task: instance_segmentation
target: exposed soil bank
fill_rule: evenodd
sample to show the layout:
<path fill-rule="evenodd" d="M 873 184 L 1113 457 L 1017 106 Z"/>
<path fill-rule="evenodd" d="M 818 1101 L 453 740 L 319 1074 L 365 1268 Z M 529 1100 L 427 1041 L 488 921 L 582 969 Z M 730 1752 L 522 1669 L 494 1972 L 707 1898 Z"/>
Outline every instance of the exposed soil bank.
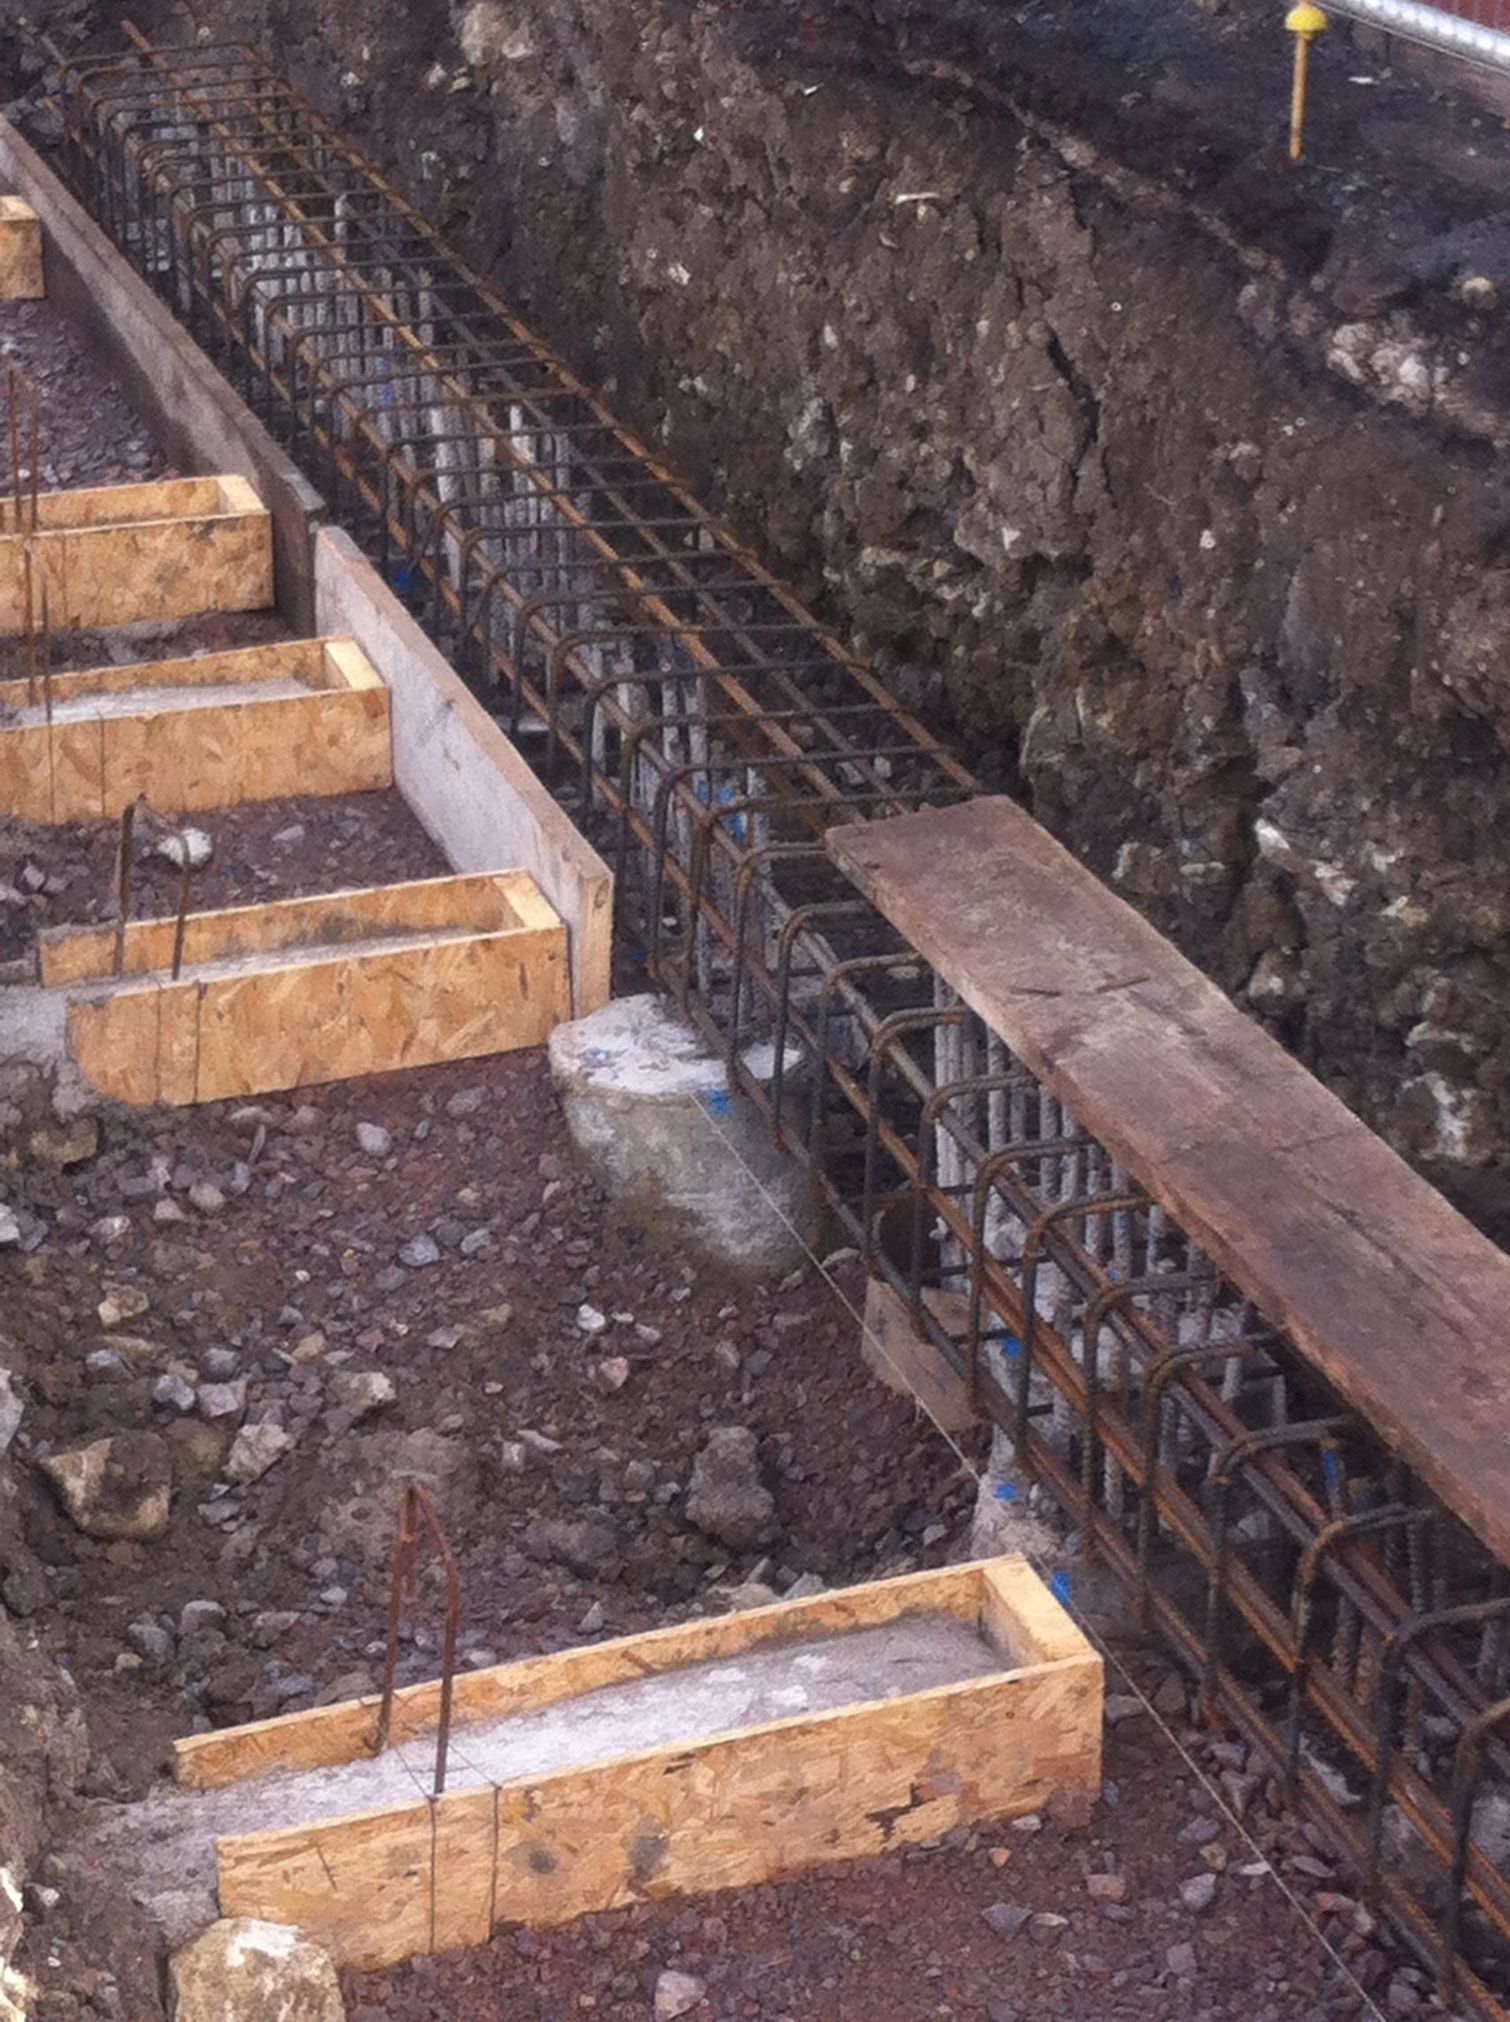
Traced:
<path fill-rule="evenodd" d="M 881 659 L 896 687 L 951 714 L 989 781 L 1001 778 L 1423 1168 L 1499 1232 L 1510 1228 L 1510 900 L 1507 489 L 1491 449 L 1506 432 L 1494 283 L 1510 266 L 1496 204 L 1506 138 L 1480 109 L 1443 107 L 1337 35 L 1319 89 L 1311 171 L 1287 177 L 1275 157 L 1283 54 L 1229 15 L 1109 8 L 916 6 L 890 0 L 812 7 L 563 0 L 289 6 L 225 0 L 200 13 L 278 55 L 364 145 L 382 157 L 584 369 L 788 572 Z"/>

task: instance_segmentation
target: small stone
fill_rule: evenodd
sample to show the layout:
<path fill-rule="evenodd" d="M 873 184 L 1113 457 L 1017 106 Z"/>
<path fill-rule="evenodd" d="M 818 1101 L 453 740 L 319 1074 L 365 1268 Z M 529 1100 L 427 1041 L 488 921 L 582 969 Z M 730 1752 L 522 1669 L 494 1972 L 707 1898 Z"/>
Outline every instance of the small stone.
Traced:
<path fill-rule="evenodd" d="M 603 1629 L 605 1621 L 605 1611 L 601 1602 L 595 1600 L 584 1613 L 578 1625 L 579 1633 L 586 1635 L 596 1635 Z"/>
<path fill-rule="evenodd" d="M 997 1935 L 1006 1939 L 1015 1939 L 1032 1919 L 1033 1912 L 1027 1907 L 999 1901 L 988 1906 L 981 1913 L 982 1919 Z"/>
<path fill-rule="evenodd" d="M 774 1499 L 760 1478 L 758 1444 L 755 1433 L 746 1426 L 725 1426 L 711 1432 L 693 1467 L 686 1504 L 687 1519 L 706 1535 L 736 1551 L 750 1550 L 773 1541 L 778 1532 Z"/>
<path fill-rule="evenodd" d="M 129 1235 L 132 1226 L 130 1216 L 123 1214 L 114 1214 L 99 1218 L 91 1226 L 89 1232 L 92 1239 L 103 1246 L 108 1247 L 120 1241 Z"/>
<path fill-rule="evenodd" d="M 1177 1836 L 1179 1843 L 1201 1847 L 1220 1839 L 1222 1828 L 1220 1821 L 1207 1817 L 1198 1817 L 1185 1826 Z"/>
<path fill-rule="evenodd" d="M 810 1599 L 822 1595 L 826 1590 L 825 1584 L 819 1576 L 810 1572 L 801 1575 L 786 1588 L 783 1598 L 789 1601 Z"/>
<path fill-rule="evenodd" d="M 188 1218 L 181 1206 L 169 1197 L 163 1196 L 153 1204 L 152 1219 L 157 1225 L 171 1225 L 185 1223 Z"/>
<path fill-rule="evenodd" d="M 1103 1710 L 1105 1724 L 1114 1727 L 1128 1720 L 1143 1716 L 1147 1710 L 1143 1700 L 1133 1695 L 1125 1694 L 1107 1694 L 1104 1701 Z"/>
<path fill-rule="evenodd" d="M 186 826 L 181 830 L 163 837 L 155 845 L 151 853 L 177 868 L 182 868 L 186 858 L 191 871 L 201 869 L 210 862 L 213 854 L 213 840 L 207 832 L 194 826 Z"/>
<path fill-rule="evenodd" d="M 1128 1890 L 1127 1878 L 1121 1874 L 1093 1873 L 1087 1877 L 1087 1891 L 1093 1900 L 1100 1902 L 1120 1903 L 1125 1900 Z"/>
<path fill-rule="evenodd" d="M 1187 1694 L 1185 1684 L 1178 1674 L 1170 1673 L 1161 1682 L 1152 1695 L 1152 1706 L 1157 1713 L 1168 1718 L 1177 1718 L 1185 1713 L 1187 1702 Z"/>
<path fill-rule="evenodd" d="M 1179 1896 L 1182 1906 L 1191 1914 L 1201 1914 L 1210 1908 L 1215 1900 L 1218 1884 L 1216 1875 L 1209 1871 L 1190 1878 L 1180 1884 Z"/>
<path fill-rule="evenodd" d="M 209 1631 L 221 1629 L 227 1620 L 226 1610 L 219 1602 L 207 1598 L 191 1600 L 185 1603 L 180 1613 L 178 1628 L 180 1639 L 187 1639 Z"/>
<path fill-rule="evenodd" d="M 357 1124 L 355 1134 L 357 1144 L 366 1155 L 376 1158 L 387 1157 L 392 1147 L 392 1135 L 387 1129 L 376 1123 L 362 1121 Z"/>
<path fill-rule="evenodd" d="M 306 833 L 305 825 L 301 823 L 292 823 L 275 832 L 272 837 L 273 843 L 284 847 L 295 846 L 304 840 Z"/>
<path fill-rule="evenodd" d="M 154 1403 L 163 1408 L 182 1414 L 187 1413 L 194 1409 L 197 1395 L 193 1385 L 180 1375 L 170 1372 L 160 1376 L 154 1381 L 151 1394 Z"/>
<path fill-rule="evenodd" d="M 110 1286 L 96 1308 L 102 1327 L 113 1328 L 140 1317 L 149 1310 L 150 1302 L 146 1293 L 136 1286 Z"/>
<path fill-rule="evenodd" d="M 525 1551 L 536 1559 L 561 1563 L 581 1578 L 615 1579 L 621 1567 L 617 1534 L 611 1524 L 598 1516 L 575 1519 L 536 1518 L 526 1529 L 523 1541 Z"/>
<path fill-rule="evenodd" d="M 614 1356 L 606 1358 L 598 1364 L 595 1373 L 599 1388 L 606 1394 L 615 1394 L 625 1387 L 631 1373 L 631 1366 L 625 1357 Z"/>
<path fill-rule="evenodd" d="M 392 1378 L 383 1372 L 366 1370 L 356 1371 L 342 1369 L 330 1379 L 329 1396 L 335 1406 L 349 1414 L 352 1424 L 359 1423 L 379 1410 L 396 1401 L 397 1392 Z"/>
<path fill-rule="evenodd" d="M 228 1481 L 241 1485 L 253 1483 L 267 1473 L 295 1444 L 293 1438 L 272 1422 L 265 1420 L 256 1424 L 243 1426 L 238 1432 L 226 1462 L 225 1475 Z"/>
<path fill-rule="evenodd" d="M 128 1645 L 146 1663 L 155 1668 L 164 1668 L 173 1662 L 175 1651 L 174 1637 L 158 1623 L 145 1618 L 129 1625 L 126 1634 Z"/>
<path fill-rule="evenodd" d="M 1039 1813 L 1029 1813 L 1010 1821 L 1010 1829 L 1021 1834 L 1034 1834 L 1043 1829 L 1043 1819 Z"/>
<path fill-rule="evenodd" d="M 220 1212 L 226 1206 L 226 1195 L 209 1180 L 195 1180 L 188 1190 L 188 1198 L 191 1205 L 203 1215 L 212 1216 Z"/>
<path fill-rule="evenodd" d="M 585 1303 L 579 1306 L 576 1315 L 576 1325 L 579 1331 L 588 1336 L 595 1336 L 605 1332 L 609 1323 L 607 1317 L 598 1309 L 590 1304 Z"/>
<path fill-rule="evenodd" d="M 15 1211 L 7 1205 L 0 1204 L 0 1248 L 11 1248 L 20 1244 L 22 1237 L 21 1227 Z"/>
<path fill-rule="evenodd" d="M 40 1465 L 54 1485 L 72 1522 L 87 1535 L 101 1539 L 145 1541 L 161 1536 L 168 1526 L 171 1495 L 171 1458 L 166 1441 L 151 1432 L 122 1432 L 83 1447 L 49 1455 Z"/>
<path fill-rule="evenodd" d="M 100 1131 L 98 1118 L 86 1114 L 62 1124 L 38 1126 L 29 1133 L 28 1146 L 31 1156 L 40 1162 L 65 1170 L 85 1163 L 98 1154 Z"/>
<path fill-rule="evenodd" d="M 474 1086 L 457 1092 L 450 1097 L 445 1104 L 445 1111 L 448 1117 L 458 1119 L 474 1115 L 482 1106 L 487 1093 L 483 1088 Z"/>
<path fill-rule="evenodd" d="M 247 1386 L 245 1378 L 231 1381 L 201 1383 L 197 1393 L 199 1414 L 209 1422 L 239 1418 L 245 1411 Z"/>
<path fill-rule="evenodd" d="M 4 1456 L 13 1441 L 22 1421 L 24 1404 L 16 1389 L 13 1371 L 0 1366 L 0 1457 Z"/>
<path fill-rule="evenodd" d="M 406 1242 L 398 1251 L 398 1262 L 409 1269 L 419 1269 L 439 1263 L 441 1256 L 440 1246 L 429 1233 L 423 1233 Z"/>
<path fill-rule="evenodd" d="M 231 1346 L 220 1344 L 205 1349 L 199 1359 L 202 1370 L 209 1380 L 224 1382 L 235 1377 L 239 1368 L 241 1359 L 240 1352 Z"/>
<path fill-rule="evenodd" d="M 173 1956 L 169 1966 L 174 2022 L 296 2022 L 344 2022 L 345 2009 L 335 1968 L 328 1954 L 293 1928 L 250 1918 L 219 1919 Z"/>
<path fill-rule="evenodd" d="M 703 2000 L 706 1993 L 706 1984 L 696 1976 L 674 1969 L 666 1969 L 657 1976 L 654 1994 L 654 2014 L 657 2022 L 675 2022 L 675 2018 L 690 2014 Z"/>
<path fill-rule="evenodd" d="M 1197 1955 L 1194 1945 L 1188 1942 L 1180 1942 L 1167 1947 L 1166 1960 L 1169 1971 L 1178 1978 L 1192 1981 L 1196 1976 L 1198 1968 Z"/>

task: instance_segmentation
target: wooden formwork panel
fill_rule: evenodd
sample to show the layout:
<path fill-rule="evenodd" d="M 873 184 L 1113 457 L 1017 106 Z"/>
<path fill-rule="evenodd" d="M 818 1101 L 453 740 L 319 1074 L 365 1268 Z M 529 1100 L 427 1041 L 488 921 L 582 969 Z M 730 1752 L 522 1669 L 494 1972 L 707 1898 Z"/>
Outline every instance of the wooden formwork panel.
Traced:
<path fill-rule="evenodd" d="M 41 224 L 33 207 L 22 198 L 13 194 L 0 194 L 0 301 L 23 301 L 43 299 L 45 293 Z"/>
<path fill-rule="evenodd" d="M 37 501 L 37 527 L 17 531 L 12 508 L 0 533 L 0 633 L 15 635 L 26 628 L 28 606 L 39 622 L 44 587 L 52 630 L 103 627 L 154 619 L 167 621 L 213 612 L 267 608 L 273 601 L 271 520 L 249 483 L 237 475 L 190 478 L 44 494 Z"/>
<path fill-rule="evenodd" d="M 38 685 L 19 680 L 0 682 L 0 813 L 38 822 L 66 823 L 114 817 L 143 794 L 158 813 L 177 814 L 293 795 L 362 792 L 392 785 L 392 758 L 388 690 L 365 657 L 349 639 L 254 647 L 184 659 L 57 674 L 49 680 L 51 722 Z M 111 698 L 140 692 L 144 706 L 111 714 Z M 245 691 L 218 702 L 204 692 L 217 687 Z M 255 689 L 276 683 L 285 691 L 262 698 Z M 23 713 L 25 721 L 4 725 L 8 712 Z"/>
<path fill-rule="evenodd" d="M 114 971 L 115 929 L 55 930 L 39 943 L 41 981 L 66 990 L 69 1052 L 84 1078 L 101 1093 L 132 1105 L 185 1105 L 541 1045 L 569 1009 L 565 930 L 526 874 L 508 872 L 420 881 L 187 916 L 180 977 L 170 976 L 177 923 L 171 919 L 132 922 L 122 938 L 119 972 Z"/>
<path fill-rule="evenodd" d="M 498 1667 L 456 1679 L 454 1739 L 464 1747 L 468 1722 L 558 1704 L 601 1686 L 697 1664 L 931 1612 L 974 1626 L 1001 1654 L 1002 1668 L 962 1683 L 780 1720 L 541 1776 L 451 1791 L 438 1798 L 217 1842 L 220 1911 L 298 1925 L 347 1966 L 375 1968 L 417 1953 L 482 1942 L 502 1923 L 550 1924 L 639 1900 L 740 1885 L 934 1838 L 958 1825 L 1050 1808 L 1081 1817 L 1100 1786 L 1101 1660 L 1023 1560 L 1003 1559 L 913 1576 Z M 370 1698 L 178 1743 L 178 1778 L 193 1788 L 219 1788 L 272 1770 L 329 1766 L 370 1752 L 378 1702 Z M 440 1689 L 432 1683 L 397 1695 L 391 1733 L 396 1742 L 434 1731 Z"/>

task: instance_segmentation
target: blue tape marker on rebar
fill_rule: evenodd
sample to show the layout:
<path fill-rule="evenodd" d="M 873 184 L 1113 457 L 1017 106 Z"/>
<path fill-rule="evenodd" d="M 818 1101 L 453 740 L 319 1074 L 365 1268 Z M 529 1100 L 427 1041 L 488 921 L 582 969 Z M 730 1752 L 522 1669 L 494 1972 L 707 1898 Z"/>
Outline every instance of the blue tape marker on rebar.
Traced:
<path fill-rule="evenodd" d="M 993 1492 L 996 1499 L 1005 1503 L 1015 1502 L 1017 1495 L 1017 1489 L 1016 1484 L 1009 1482 L 1001 1482 L 994 1485 Z"/>
<path fill-rule="evenodd" d="M 723 1116 L 729 1114 L 730 1104 L 728 1093 L 721 1089 L 708 1090 L 705 1098 L 707 1106 L 711 1113 L 717 1116 Z"/>
<path fill-rule="evenodd" d="M 1053 1598 L 1062 1605 L 1069 1605 L 1071 1590 L 1069 1576 L 1062 1571 L 1056 1571 L 1051 1576 L 1049 1582 L 1049 1590 Z"/>
<path fill-rule="evenodd" d="M 1002 1344 L 1002 1353 L 1009 1359 L 1022 1353 L 1022 1341 L 1014 1335 L 1007 1335 Z"/>
<path fill-rule="evenodd" d="M 1322 1449 L 1321 1457 L 1323 1477 L 1326 1487 L 1331 1490 L 1339 1486 L 1341 1465 L 1340 1456 L 1335 1448 L 1327 1447 Z"/>

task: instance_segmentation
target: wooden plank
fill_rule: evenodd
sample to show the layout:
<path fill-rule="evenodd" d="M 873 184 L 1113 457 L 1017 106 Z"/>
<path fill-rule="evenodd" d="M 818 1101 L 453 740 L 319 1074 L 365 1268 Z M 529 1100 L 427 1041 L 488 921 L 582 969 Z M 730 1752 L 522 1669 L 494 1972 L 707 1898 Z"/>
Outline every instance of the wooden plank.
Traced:
<path fill-rule="evenodd" d="M 13 194 L 2 194 L 0 198 L 0 301 L 26 301 L 44 299 L 45 293 L 41 224 L 33 207 L 21 197 Z"/>
<path fill-rule="evenodd" d="M 906 1304 L 882 1279 L 869 1279 L 861 1335 L 861 1356 L 867 1368 L 891 1390 L 912 1397 L 941 1430 L 952 1433 L 970 1429 L 980 1416 L 971 1405 L 968 1385 L 929 1338 L 919 1333 Z M 956 1340 L 963 1340 L 968 1330 L 969 1300 L 961 1294 L 925 1288 L 922 1299 L 933 1315 Z"/>
<path fill-rule="evenodd" d="M 311 639 L 263 644 L 164 660 L 55 671 L 50 680 L 55 706 L 84 697 L 160 687 L 174 689 L 205 686 L 295 681 L 313 690 L 339 685 L 368 685 L 353 665 L 351 681 L 345 679 L 346 660 L 332 660 L 332 648 L 350 646 L 350 642 Z M 0 711 L 26 708 L 32 699 L 25 676 L 0 681 Z M 377 677 L 362 655 L 359 664 L 375 682 Z"/>
<path fill-rule="evenodd" d="M 1510 1556 L 1510 1367 L 1497 1348 L 1510 1302 L 1510 1261 L 1146 923 L 1007 799 L 993 798 L 829 832 L 833 858 L 979 1015 L 1101 1141 L 1430 1486 L 1504 1558 Z"/>
<path fill-rule="evenodd" d="M 1065 1648 L 1066 1654 L 914 1695 L 764 1723 L 732 1734 L 636 1752 L 533 1779 L 450 1792 L 431 1803 L 428 1845 L 420 1806 L 402 1806 L 311 1826 L 224 1838 L 217 1845 L 221 1911 L 296 1924 L 346 1966 L 384 1966 L 423 1950 L 477 1942 L 501 1922 L 547 1925 L 640 1900 L 738 1886 L 932 1839 L 958 1826 L 1054 1808 L 1082 1817 L 1101 1785 L 1101 1662 L 1022 1561 L 999 1561 L 823 1597 L 877 1621 L 945 1596 L 979 1609 L 988 1584 L 1022 1649 Z M 682 1663 L 707 1660 L 717 1633 L 750 1632 L 749 1615 L 622 1640 L 626 1648 L 683 1649 Z M 605 1646 L 503 1668 L 534 1679 L 523 1697 L 536 1704 L 542 1665 L 563 1681 Z M 203 1736 L 180 1746 L 180 1778 L 199 1785 L 225 1779 L 196 1774 L 232 1736 Z M 322 1725 L 314 1715 L 241 1731 L 241 1759 L 267 1769 L 269 1729 Z M 784 1620 L 790 1642 L 815 1603 L 752 1612 Z M 811 1623 L 812 1634 L 832 1633 L 832 1616 Z M 626 1675 L 663 1668 L 657 1656 Z"/>
<path fill-rule="evenodd" d="M 265 648 L 134 668 L 108 668 L 53 677 L 53 709 L 99 696 L 153 690 L 153 703 L 128 713 L 78 717 L 52 725 L 32 722 L 0 729 L 0 811 L 36 821 L 71 822 L 112 818 L 142 794 L 160 814 L 177 814 L 293 795 L 357 792 L 386 788 L 393 779 L 387 693 L 375 673 L 349 642 L 336 654 L 311 641 L 295 649 Z M 245 685 L 296 678 L 301 671 L 311 680 L 308 694 L 268 697 L 246 696 L 174 709 L 173 688 L 199 690 L 217 683 Z M 25 702 L 25 681 L 0 684 L 0 706 Z"/>
<path fill-rule="evenodd" d="M 165 481 L 160 484 L 43 495 L 39 502 L 39 531 L 34 535 L 0 533 L 0 633 L 16 634 L 23 629 L 27 574 L 31 572 L 33 608 L 38 609 L 45 584 L 53 628 L 91 628 L 153 619 L 166 621 L 211 612 L 268 608 L 272 601 L 271 519 L 242 478 L 224 477 Z"/>
<path fill-rule="evenodd" d="M 736 1656 L 768 1645 L 879 1625 L 910 1611 L 945 1613 L 972 1624 L 980 1619 L 982 1563 L 933 1570 L 624 1637 L 461 1674 L 455 1679 L 454 1716 L 459 1728 L 470 1722 L 532 1711 L 590 1691 L 686 1666 Z M 368 1752 L 379 1701 L 367 1698 L 180 1739 L 175 1745 L 175 1778 L 195 1789 L 216 1788 L 270 1771 L 335 1765 Z M 396 1692 L 390 1732 L 395 1743 L 434 1733 L 438 1718 L 440 1683 L 431 1680 Z"/>
<path fill-rule="evenodd" d="M 512 931 L 433 943 L 416 940 L 399 951 L 365 953 L 334 961 L 264 969 L 204 983 L 195 1100 L 203 1102 L 541 1046 L 569 1008 L 562 929 Z"/>
<path fill-rule="evenodd" d="M 405 881 L 189 914 L 186 924 L 184 961 L 191 965 L 244 955 L 352 942 L 380 934 L 460 927 L 486 932 L 550 926 L 554 920 L 526 873 L 506 871 Z M 48 928 L 39 937 L 40 975 L 45 985 L 63 985 L 112 975 L 115 928 Z M 125 938 L 122 973 L 131 977 L 170 965 L 176 921 L 163 918 L 131 922 Z"/>
<path fill-rule="evenodd" d="M 269 1903 L 279 1905 L 279 1917 L 326 1944 L 339 1965 L 367 1970 L 431 1950 L 434 1832 L 429 1802 L 414 1804 L 311 1825 L 219 1840 L 217 1848 L 218 1895 L 222 1916 L 267 1917 Z"/>

